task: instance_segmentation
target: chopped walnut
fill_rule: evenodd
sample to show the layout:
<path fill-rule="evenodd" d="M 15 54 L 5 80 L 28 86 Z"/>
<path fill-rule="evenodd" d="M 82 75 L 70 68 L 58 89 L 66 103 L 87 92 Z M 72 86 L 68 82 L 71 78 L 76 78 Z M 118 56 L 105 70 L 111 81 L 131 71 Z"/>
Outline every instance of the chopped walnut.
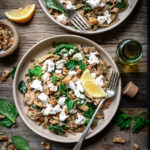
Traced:
<path fill-rule="evenodd" d="M 6 141 L 7 140 L 7 136 L 5 135 L 1 135 L 0 137 L 0 141 Z"/>
<path fill-rule="evenodd" d="M 46 150 L 50 150 L 50 144 L 47 142 L 41 142 L 42 146 L 43 145 Z"/>
<path fill-rule="evenodd" d="M 116 143 L 125 144 L 126 142 L 123 138 L 119 137 L 115 137 L 114 139 L 113 137 L 113 142 Z"/>
<path fill-rule="evenodd" d="M 7 77 L 10 75 L 11 71 L 9 70 L 4 70 L 5 73 L 3 73 L 0 79 L 1 83 L 2 82 L 6 81 Z"/>
<path fill-rule="evenodd" d="M 135 144 L 133 146 L 133 150 L 138 150 L 139 149 L 139 145 Z"/>

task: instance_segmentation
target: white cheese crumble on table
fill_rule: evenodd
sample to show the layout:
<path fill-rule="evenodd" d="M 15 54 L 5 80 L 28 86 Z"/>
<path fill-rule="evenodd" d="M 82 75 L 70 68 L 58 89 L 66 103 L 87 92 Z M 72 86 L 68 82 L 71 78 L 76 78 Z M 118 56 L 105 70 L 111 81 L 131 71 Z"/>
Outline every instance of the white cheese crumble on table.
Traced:
<path fill-rule="evenodd" d="M 86 1 L 92 8 L 101 7 L 103 8 L 105 5 L 106 4 L 100 1 L 102 0 L 86 0 Z"/>
<path fill-rule="evenodd" d="M 75 53 L 77 54 L 73 55 L 74 60 L 75 59 L 82 60 L 83 58 L 82 54 L 80 53 Z"/>
<path fill-rule="evenodd" d="M 69 9 L 75 9 L 75 5 L 74 7 L 71 1 L 68 1 L 66 2 L 67 4 L 66 8 Z"/>
<path fill-rule="evenodd" d="M 58 100 L 59 105 L 64 106 L 62 105 L 66 105 L 65 104 L 66 97 L 59 97 L 59 102 Z"/>
<path fill-rule="evenodd" d="M 31 85 L 30 87 L 36 90 L 36 91 L 40 91 L 43 92 L 43 88 L 41 84 L 41 81 L 39 80 L 34 80 Z"/>
<path fill-rule="evenodd" d="M 42 68 L 45 73 L 46 69 L 48 72 L 52 72 L 53 71 L 55 67 L 55 63 L 50 59 L 48 61 L 47 59 L 44 63 Z"/>
<path fill-rule="evenodd" d="M 75 123 L 79 125 L 83 125 L 85 122 L 86 118 L 82 115 L 81 116 L 78 112 L 77 116 L 77 120 L 76 118 Z"/>
<path fill-rule="evenodd" d="M 63 24 L 67 24 L 67 17 L 63 14 L 58 16 L 57 16 L 56 20 L 61 23 Z"/>
<path fill-rule="evenodd" d="M 44 93 L 41 93 L 38 97 L 40 100 L 44 102 L 48 100 L 48 96 Z"/>
<path fill-rule="evenodd" d="M 42 75 L 42 78 L 44 81 L 45 84 L 48 80 L 49 81 L 50 78 L 48 77 L 50 76 L 48 72 L 46 72 Z"/>
<path fill-rule="evenodd" d="M 47 103 L 46 105 L 46 109 L 45 109 L 43 114 L 46 115 L 50 115 L 48 114 L 53 115 L 55 115 L 60 112 L 61 112 L 61 109 L 59 105 L 58 104 L 54 107 L 50 106 L 52 105 Z"/>
<path fill-rule="evenodd" d="M 103 75 L 101 75 L 95 79 L 96 84 L 100 86 L 103 86 L 104 84 L 103 78 L 104 79 Z"/>
<path fill-rule="evenodd" d="M 49 89 L 50 87 L 50 91 L 55 91 L 53 92 L 57 91 L 58 87 L 51 83 L 49 84 L 48 85 Z"/>
<path fill-rule="evenodd" d="M 62 69 L 63 68 L 65 63 L 66 63 L 66 60 L 60 60 L 56 62 L 56 68 L 58 69 Z"/>
<path fill-rule="evenodd" d="M 68 74 L 73 76 L 77 74 L 78 73 L 74 70 L 69 70 Z"/>
<path fill-rule="evenodd" d="M 62 108 L 64 109 L 60 112 L 59 117 L 59 121 L 63 121 L 62 122 L 66 120 L 66 119 L 70 116 L 66 115 L 65 110 L 67 108 L 66 105 Z"/>
<path fill-rule="evenodd" d="M 93 65 L 98 64 L 99 64 L 99 59 L 94 52 L 92 53 L 90 53 L 89 60 L 87 60 L 88 63 Z"/>

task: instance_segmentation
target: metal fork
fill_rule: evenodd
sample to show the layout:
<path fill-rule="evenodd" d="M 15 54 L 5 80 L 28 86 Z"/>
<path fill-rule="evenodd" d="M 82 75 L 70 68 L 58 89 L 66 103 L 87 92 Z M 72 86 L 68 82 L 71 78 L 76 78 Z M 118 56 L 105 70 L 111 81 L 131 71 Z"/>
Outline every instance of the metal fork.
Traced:
<path fill-rule="evenodd" d="M 74 9 L 67 9 L 59 0 L 55 0 L 57 4 L 58 3 L 65 11 L 67 16 L 71 22 L 75 27 L 81 31 L 84 31 L 89 28 L 89 26 L 80 14 Z"/>
<path fill-rule="evenodd" d="M 75 146 L 73 150 L 80 150 L 83 142 L 86 136 L 87 135 L 92 124 L 94 119 L 95 119 L 96 116 L 98 111 L 99 111 L 105 102 L 106 101 L 110 98 L 114 96 L 116 92 L 118 86 L 119 80 L 119 73 L 115 72 L 112 72 L 108 87 L 107 88 L 106 92 L 107 96 L 105 98 L 101 100 L 94 114 L 93 115 L 93 116 L 85 129 L 77 144 Z"/>

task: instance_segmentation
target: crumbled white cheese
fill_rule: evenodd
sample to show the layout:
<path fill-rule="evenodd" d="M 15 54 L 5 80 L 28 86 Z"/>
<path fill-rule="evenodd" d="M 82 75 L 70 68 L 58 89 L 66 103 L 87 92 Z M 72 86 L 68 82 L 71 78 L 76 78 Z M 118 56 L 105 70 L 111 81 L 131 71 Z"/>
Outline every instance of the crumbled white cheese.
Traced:
<path fill-rule="evenodd" d="M 74 95 L 79 98 L 84 99 L 85 99 L 85 95 L 80 93 L 80 91 L 78 90 L 74 90 Z"/>
<path fill-rule="evenodd" d="M 90 53 L 89 61 L 88 59 L 87 61 L 88 63 L 93 65 L 98 64 L 99 64 L 99 60 L 97 56 L 96 56 L 94 52 L 92 53 Z"/>
<path fill-rule="evenodd" d="M 70 114 L 74 114 L 77 113 L 77 109 L 71 109 L 70 112 Z"/>
<path fill-rule="evenodd" d="M 57 16 L 56 20 L 61 23 L 63 24 L 67 24 L 67 18 L 64 14 L 60 14 L 62 15 Z"/>
<path fill-rule="evenodd" d="M 56 70 L 55 73 L 60 74 L 62 71 L 63 70 Z"/>
<path fill-rule="evenodd" d="M 86 0 L 86 1 L 92 8 L 101 7 L 103 8 L 105 5 L 106 4 L 100 1 L 102 0 Z"/>
<path fill-rule="evenodd" d="M 55 63 L 50 59 L 48 60 L 46 60 L 43 65 L 42 70 L 43 68 L 43 72 L 44 71 L 48 70 L 46 71 L 51 72 L 53 71 L 55 67 Z"/>
<path fill-rule="evenodd" d="M 95 79 L 96 84 L 100 86 L 103 86 L 104 84 L 103 78 L 104 79 L 103 75 L 101 75 Z"/>
<path fill-rule="evenodd" d="M 55 84 L 50 83 L 51 84 L 48 84 L 49 89 L 50 87 L 50 91 L 57 91 L 57 86 L 53 85 Z"/>
<path fill-rule="evenodd" d="M 70 55 L 72 55 L 74 52 L 73 48 L 72 50 L 71 48 L 68 53 Z"/>
<path fill-rule="evenodd" d="M 77 90 L 81 92 L 84 92 L 84 89 L 82 85 L 81 86 L 81 82 L 79 78 L 75 83 L 77 86 Z"/>
<path fill-rule="evenodd" d="M 73 91 L 76 90 L 76 87 L 73 81 L 70 81 L 69 84 L 69 89 L 70 87 Z"/>
<path fill-rule="evenodd" d="M 37 91 L 41 91 L 42 93 L 43 89 L 43 86 L 42 88 L 41 81 L 39 80 L 34 80 L 31 85 L 30 87 L 36 90 Z"/>
<path fill-rule="evenodd" d="M 121 0 L 117 0 L 117 2 L 121 3 L 123 1 Z"/>
<path fill-rule="evenodd" d="M 69 9 L 75 9 L 75 5 L 74 7 L 71 1 L 68 1 L 66 2 L 67 4 L 66 8 Z"/>
<path fill-rule="evenodd" d="M 56 62 L 56 68 L 58 69 L 62 69 L 63 68 L 65 63 L 66 63 L 66 60 L 60 60 Z"/>
<path fill-rule="evenodd" d="M 104 24 L 107 19 L 106 16 L 98 16 L 97 19 L 99 24 L 102 25 Z"/>
<path fill-rule="evenodd" d="M 96 78 L 96 73 L 91 73 L 91 76 L 94 78 Z"/>
<path fill-rule="evenodd" d="M 46 72 L 42 75 L 42 78 L 44 81 L 45 84 L 48 80 L 49 81 L 50 78 L 48 77 L 50 76 L 48 72 Z"/>
<path fill-rule="evenodd" d="M 106 22 L 108 23 L 106 24 L 110 24 L 112 21 L 111 17 L 110 19 L 109 17 Z"/>
<path fill-rule="evenodd" d="M 84 104 L 84 100 L 81 100 L 81 104 Z"/>
<path fill-rule="evenodd" d="M 69 70 L 68 74 L 73 76 L 77 74 L 78 73 L 74 70 Z"/>
<path fill-rule="evenodd" d="M 67 109 L 66 104 L 63 108 L 63 109 L 59 115 L 59 121 L 63 121 L 62 122 L 66 120 L 66 119 L 70 116 L 66 115 L 65 111 L 66 107 Z"/>
<path fill-rule="evenodd" d="M 48 100 L 48 96 L 44 93 L 41 93 L 38 97 L 40 100 L 44 102 Z"/>
<path fill-rule="evenodd" d="M 74 60 L 75 59 L 82 60 L 83 58 L 82 54 L 80 53 L 75 53 L 77 54 L 73 55 Z"/>
<path fill-rule="evenodd" d="M 47 103 L 46 106 L 47 106 L 46 109 L 45 109 L 43 114 L 46 115 L 50 115 L 48 114 L 52 115 L 56 115 L 57 113 L 61 112 L 61 109 L 59 105 L 58 104 L 54 107 L 50 106 L 52 105 Z"/>
<path fill-rule="evenodd" d="M 81 116 L 78 112 L 77 116 L 77 120 L 76 118 L 75 123 L 79 125 L 83 125 L 85 122 L 86 118 L 82 115 Z"/>
<path fill-rule="evenodd" d="M 66 97 L 60 97 L 58 102 L 60 106 L 61 104 L 61 106 L 65 105 L 65 103 Z"/>

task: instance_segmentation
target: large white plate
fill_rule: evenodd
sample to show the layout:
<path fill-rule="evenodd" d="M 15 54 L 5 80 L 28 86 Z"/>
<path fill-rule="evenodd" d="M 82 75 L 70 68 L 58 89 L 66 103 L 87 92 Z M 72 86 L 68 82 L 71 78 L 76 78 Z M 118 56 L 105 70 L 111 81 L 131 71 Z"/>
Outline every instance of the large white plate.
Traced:
<path fill-rule="evenodd" d="M 28 66 L 32 60 L 36 58 L 50 49 L 53 42 L 60 42 L 77 43 L 82 44 L 88 46 L 95 46 L 102 57 L 108 64 L 112 66 L 112 70 L 117 71 L 118 73 L 118 69 L 115 63 L 109 54 L 100 46 L 94 42 L 88 39 L 79 36 L 71 35 L 62 35 L 58 36 L 55 36 L 44 40 L 40 42 L 34 46 L 24 55 L 19 64 L 16 71 L 14 80 L 13 85 L 13 94 L 16 106 L 19 113 L 21 117 L 27 126 L 33 131 L 39 135 L 48 139 L 51 140 L 59 142 L 69 143 L 78 141 L 81 135 L 81 133 L 79 133 L 75 135 L 70 134 L 66 137 L 60 136 L 52 133 L 46 129 L 45 129 L 41 126 L 37 125 L 34 121 L 30 120 L 25 114 L 26 114 L 26 108 L 24 104 L 22 99 L 22 95 L 18 90 L 18 84 L 20 81 L 25 79 L 24 77 L 28 70 Z M 91 133 L 86 137 L 87 139 L 95 135 L 103 130 L 109 123 L 111 121 L 117 110 L 119 105 L 121 93 L 121 82 L 120 80 L 118 89 L 117 94 L 113 99 L 113 100 L 109 108 L 104 111 L 105 120 L 99 122 L 97 126 L 94 128 L 92 133 Z"/>
<path fill-rule="evenodd" d="M 52 16 L 49 12 L 49 11 L 45 5 L 45 0 L 39 0 L 39 2 L 43 10 L 46 14 L 48 17 L 49 18 L 57 24 L 66 29 L 73 32 L 81 34 L 96 34 L 105 32 L 115 28 L 116 27 L 124 21 L 131 13 L 136 5 L 138 1 L 139 0 L 127 0 L 129 1 L 129 5 L 127 9 L 124 11 L 120 12 L 118 16 L 119 19 L 120 20 L 111 26 L 106 28 L 102 28 L 95 31 L 86 31 L 82 32 L 79 30 L 73 29 L 75 28 L 71 26 L 67 26 L 62 24 L 57 21 Z"/>

